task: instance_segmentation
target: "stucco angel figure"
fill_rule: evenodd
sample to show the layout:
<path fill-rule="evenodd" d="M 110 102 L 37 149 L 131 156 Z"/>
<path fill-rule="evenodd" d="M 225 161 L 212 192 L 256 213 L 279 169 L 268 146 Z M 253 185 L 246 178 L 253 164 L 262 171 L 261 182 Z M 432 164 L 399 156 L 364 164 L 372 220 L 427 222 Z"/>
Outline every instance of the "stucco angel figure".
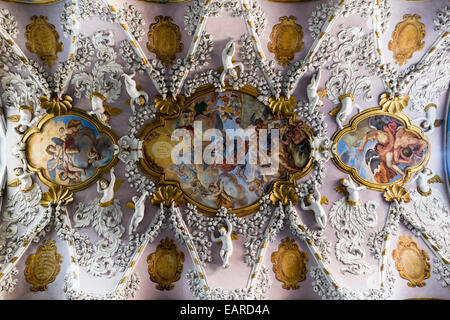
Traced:
<path fill-rule="evenodd" d="M 110 170 L 111 180 L 102 179 L 97 182 L 97 192 L 102 195 L 100 199 L 98 197 L 92 200 L 87 204 L 80 202 L 73 217 L 74 221 L 74 226 L 78 228 L 87 227 L 92 224 L 100 239 L 94 244 L 95 251 L 89 262 L 87 270 L 95 276 L 111 276 L 115 273 L 114 264 L 110 261 L 114 261 L 113 257 L 119 248 L 121 243 L 121 238 L 125 229 L 122 223 L 122 213 L 119 200 L 114 198 L 114 194 L 119 188 L 123 180 L 117 179 L 114 173 L 114 168 Z"/>
<path fill-rule="evenodd" d="M 411 199 L 414 203 L 415 211 L 420 220 L 426 225 L 433 226 L 442 226 L 447 224 L 450 219 L 450 210 L 446 201 L 444 202 L 438 188 L 432 189 L 431 184 L 436 183 L 442 183 L 443 181 L 439 175 L 434 174 L 432 170 L 428 168 L 424 168 L 423 170 L 415 174 L 410 183 L 417 183 L 417 188 L 410 193 Z"/>
<path fill-rule="evenodd" d="M 97 182 L 97 192 L 103 194 L 102 197 L 99 202 L 101 206 L 102 205 L 105 206 L 112 203 L 114 199 L 114 192 L 117 191 L 120 185 L 123 181 L 124 180 L 118 180 L 116 183 L 116 178 L 114 172 L 114 168 L 112 168 L 110 172 L 111 177 L 111 181 L 109 183 L 106 179 L 102 179 L 98 181 Z"/>
<path fill-rule="evenodd" d="M 237 66 L 240 70 L 240 74 L 244 71 L 244 67 L 242 63 L 238 62 L 234 63 L 233 61 L 233 57 L 235 53 L 235 44 L 233 40 L 230 40 L 226 45 L 222 52 L 222 58 L 223 68 L 224 68 L 220 76 L 220 81 L 222 86 L 225 86 L 225 76 L 228 74 L 234 78 L 237 78 L 237 74 L 235 69 Z"/>
<path fill-rule="evenodd" d="M 315 191 L 312 193 L 306 196 L 305 201 L 308 205 L 305 205 L 304 201 L 300 201 L 300 205 L 303 210 L 308 211 L 308 210 L 314 213 L 315 219 L 320 228 L 324 229 L 327 224 L 327 216 L 325 211 L 322 205 L 323 203 L 327 204 L 329 203 L 327 198 L 321 196 L 319 189 L 315 186 Z M 318 194 L 315 197 L 314 193 Z"/>
<path fill-rule="evenodd" d="M 341 186 L 336 188 L 335 190 L 340 193 L 346 195 L 346 202 L 349 204 L 354 206 L 359 204 L 360 202 L 359 191 L 366 189 L 366 187 L 364 186 L 358 186 L 349 179 L 345 178 L 344 178 L 340 180 Z"/>
<path fill-rule="evenodd" d="M 26 171 L 21 167 L 16 167 L 18 168 L 14 168 L 14 173 L 16 174 L 17 178 L 11 181 L 8 185 L 11 186 L 20 186 L 20 191 L 25 192 L 27 192 L 31 190 L 33 186 L 33 181 L 31 177 L 31 173 L 30 173 Z"/>
<path fill-rule="evenodd" d="M 425 110 L 425 116 L 413 120 L 413 122 L 418 123 L 423 130 L 427 133 L 432 133 L 436 127 L 438 127 L 442 124 L 443 120 L 436 120 L 436 110 L 437 108 L 435 104 L 429 104 L 425 107 L 424 112 Z"/>
<path fill-rule="evenodd" d="M 27 170 L 28 166 L 28 162 L 26 156 L 26 143 L 21 141 L 19 141 L 13 146 L 12 151 L 13 155 L 15 156 L 21 161 L 23 169 L 26 170 Z"/>
<path fill-rule="evenodd" d="M 42 195 L 41 189 L 38 184 L 34 184 L 31 175 L 33 174 L 28 172 L 22 167 L 14 168 L 14 172 L 17 178 L 14 179 L 8 183 L 8 187 L 19 187 L 20 192 L 12 192 L 8 197 L 5 209 L 2 214 L 2 218 L 0 226 L 0 249 L 5 245 L 7 239 L 13 237 L 17 234 L 18 230 L 17 224 L 28 225 L 32 222 L 39 213 L 41 207 L 39 205 Z"/>
<path fill-rule="evenodd" d="M 93 92 L 90 97 L 91 99 L 91 103 L 92 111 L 89 111 L 88 114 L 93 115 L 95 115 L 102 124 L 110 128 L 112 127 L 108 124 L 110 116 L 121 114 L 120 113 L 123 111 L 119 108 L 114 108 L 107 105 L 102 104 L 106 99 L 106 97 L 101 94 L 97 92 Z"/>
<path fill-rule="evenodd" d="M 428 168 L 424 168 L 423 170 L 415 174 L 415 175 L 411 180 L 410 182 L 416 182 L 417 184 L 417 190 L 422 196 L 426 196 L 431 195 L 432 191 L 430 184 L 435 183 L 442 183 L 443 181 L 438 174 L 433 176 L 433 172 L 432 170 Z"/>
<path fill-rule="evenodd" d="M 134 232 L 135 232 L 138 226 L 144 217 L 145 211 L 145 200 L 148 195 L 148 191 L 144 191 L 141 196 L 142 197 L 133 196 L 132 199 L 133 203 L 129 202 L 126 206 L 135 210 L 129 226 L 129 235 L 130 235 Z"/>
<path fill-rule="evenodd" d="M 148 95 L 145 91 L 141 90 L 138 89 L 135 81 L 133 78 L 135 75 L 135 73 L 131 74 L 133 75 L 123 74 L 122 75 L 124 78 L 125 87 L 127 92 L 130 97 L 130 105 L 132 109 L 133 112 L 135 112 L 135 103 L 139 106 L 143 106 L 145 103 L 149 101 L 149 97 Z"/>
<path fill-rule="evenodd" d="M 218 238 L 215 237 L 213 231 L 211 231 L 211 240 L 214 242 L 221 242 L 222 246 L 220 252 L 220 256 L 223 262 L 222 266 L 225 268 L 229 268 L 229 259 L 232 254 L 233 249 L 232 240 L 232 224 L 228 221 L 230 220 L 226 219 L 227 229 L 223 226 L 219 227 L 219 231 L 220 235 Z"/>
<path fill-rule="evenodd" d="M 377 211 L 376 213 L 377 202 L 371 199 L 365 203 L 361 203 L 359 193 L 358 192 L 366 188 L 363 186 L 359 186 L 348 178 L 340 179 L 340 186 L 334 189 L 345 196 L 334 202 L 329 212 L 329 218 L 330 224 L 336 231 L 336 236 L 338 240 L 336 244 L 336 258 L 345 265 L 340 271 L 359 275 L 373 272 L 374 268 L 365 261 L 365 252 L 364 243 L 367 229 L 377 226 Z"/>
<path fill-rule="evenodd" d="M 7 118 L 12 122 L 16 122 L 19 124 L 15 127 L 15 131 L 20 134 L 21 134 L 25 133 L 30 125 L 31 122 L 34 114 L 34 112 L 32 108 L 28 106 L 20 106 L 19 109 L 19 115 L 14 115 Z"/>
<path fill-rule="evenodd" d="M 306 90 L 307 92 L 307 96 L 310 106 L 311 109 L 315 109 L 316 105 L 322 106 L 324 104 L 323 103 L 320 99 L 318 88 L 320 80 L 320 70 L 315 74 L 313 75 L 308 85 Z"/>

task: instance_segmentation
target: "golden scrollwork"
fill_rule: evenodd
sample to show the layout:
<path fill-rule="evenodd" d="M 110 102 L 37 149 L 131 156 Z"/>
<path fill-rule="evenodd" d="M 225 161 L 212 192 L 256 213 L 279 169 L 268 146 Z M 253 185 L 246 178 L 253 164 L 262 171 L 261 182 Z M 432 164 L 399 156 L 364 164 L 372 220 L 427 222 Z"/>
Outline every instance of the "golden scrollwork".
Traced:
<path fill-rule="evenodd" d="M 64 207 L 73 201 L 73 192 L 71 191 L 66 187 L 59 185 L 58 185 L 50 188 L 49 188 L 48 192 L 44 193 L 41 198 L 40 203 L 43 206 L 48 207 L 52 205 L 56 205 L 59 201 Z"/>
<path fill-rule="evenodd" d="M 409 281 L 407 285 L 411 287 L 422 287 L 427 284 L 423 281 L 430 277 L 431 264 L 426 260 L 429 260 L 429 256 L 427 252 L 418 248 L 417 243 L 410 237 L 405 235 L 399 238 L 398 247 L 392 253 L 392 257 L 396 261 L 395 265 L 401 277 Z"/>
<path fill-rule="evenodd" d="M 149 42 L 146 44 L 149 51 L 156 54 L 156 56 L 162 63 L 166 67 L 172 64 L 176 57 L 176 53 L 182 52 L 184 46 L 181 40 L 180 28 L 171 22 L 173 19 L 169 16 L 157 16 L 155 18 L 156 22 L 152 23 L 149 28 L 148 37 Z"/>
<path fill-rule="evenodd" d="M 416 14 L 413 15 L 407 14 L 403 16 L 403 21 L 397 24 L 392 36 L 393 40 L 389 41 L 388 48 L 394 52 L 394 56 L 395 62 L 401 66 L 409 60 L 412 57 L 414 52 L 422 50 L 425 43 L 423 40 L 426 34 L 425 29 L 425 25 L 417 21 L 422 18 Z"/>
<path fill-rule="evenodd" d="M 64 95 L 61 100 L 57 95 L 51 95 L 50 99 L 46 96 L 42 96 L 40 97 L 41 107 L 49 114 L 51 114 L 57 116 L 64 114 L 68 112 L 72 109 L 72 103 L 73 99 L 68 95 Z"/>
<path fill-rule="evenodd" d="M 44 16 L 31 16 L 32 23 L 26 26 L 25 38 L 27 39 L 26 46 L 29 51 L 37 54 L 39 59 L 45 64 L 51 67 L 58 58 L 56 53 L 64 51 L 62 42 L 58 42 L 59 38 L 59 35 L 54 25 L 47 23 L 48 17 Z"/>
<path fill-rule="evenodd" d="M 178 113 L 183 107 L 186 99 L 183 95 L 177 95 L 176 99 L 175 99 L 171 96 L 170 96 L 165 99 L 164 99 L 160 96 L 158 96 L 154 99 L 155 105 L 156 110 L 162 114 L 167 115 L 173 115 Z"/>
<path fill-rule="evenodd" d="M 291 202 L 293 206 L 295 206 L 298 200 L 298 196 L 295 190 L 295 185 L 291 183 L 284 183 L 278 182 L 280 183 L 275 183 L 271 193 L 270 194 L 270 199 L 275 207 L 276 206 L 277 206 L 280 201 L 282 205 L 289 205 Z"/>
<path fill-rule="evenodd" d="M 270 35 L 270 41 L 268 44 L 268 50 L 273 53 L 275 53 L 275 58 L 280 65 L 284 67 L 294 59 L 295 53 L 302 51 L 304 47 L 303 37 L 304 37 L 301 25 L 296 24 L 297 18 L 293 16 L 288 17 L 284 16 L 279 18 L 280 23 L 275 25 Z"/>
<path fill-rule="evenodd" d="M 178 186 L 172 185 L 164 185 L 160 186 L 156 192 L 154 192 L 153 197 L 151 201 L 154 206 L 159 206 L 161 202 L 165 206 L 170 207 L 173 201 L 176 207 L 183 205 L 185 203 L 184 194 Z"/>
<path fill-rule="evenodd" d="M 278 251 L 272 253 L 271 260 L 273 264 L 273 270 L 277 280 L 283 283 L 282 287 L 287 290 L 291 289 L 296 290 L 300 288 L 299 282 L 306 280 L 307 268 L 306 262 L 310 260 L 307 253 L 299 250 L 299 248 L 294 239 L 291 239 L 287 237 L 279 244 Z"/>
<path fill-rule="evenodd" d="M 151 281 L 157 283 L 156 289 L 161 290 L 171 290 L 175 287 L 173 283 L 180 279 L 183 268 L 183 263 L 185 259 L 184 253 L 178 250 L 174 241 L 166 236 L 157 247 L 156 251 L 147 257 L 148 269 Z"/>
<path fill-rule="evenodd" d="M 31 284 L 30 291 L 48 291 L 48 284 L 54 282 L 60 271 L 60 265 L 63 261 L 63 256 L 57 252 L 57 247 L 54 240 L 50 241 L 43 242 L 45 243 L 39 246 L 35 254 L 31 254 L 26 261 L 27 266 L 24 272 L 27 282 Z"/>

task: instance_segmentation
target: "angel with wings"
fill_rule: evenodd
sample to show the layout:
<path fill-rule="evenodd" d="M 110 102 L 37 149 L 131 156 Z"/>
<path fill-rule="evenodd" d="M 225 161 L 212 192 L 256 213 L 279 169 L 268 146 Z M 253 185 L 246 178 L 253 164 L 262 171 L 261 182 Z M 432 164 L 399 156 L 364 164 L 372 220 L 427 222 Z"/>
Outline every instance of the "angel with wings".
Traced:
<path fill-rule="evenodd" d="M 21 167 L 16 167 L 18 168 L 14 168 L 14 173 L 16 174 L 17 178 L 11 181 L 8 185 L 8 186 L 12 187 L 19 186 L 20 191 L 25 192 L 27 192 L 31 190 L 34 185 L 33 181 L 31 177 L 31 173 L 30 173 L 26 171 Z"/>
<path fill-rule="evenodd" d="M 93 92 L 90 97 L 91 101 L 92 111 L 89 111 L 88 114 L 96 116 L 102 124 L 110 128 L 112 127 L 108 124 L 111 115 L 112 116 L 117 115 L 121 113 L 123 111 L 119 108 L 114 108 L 110 106 L 102 104 L 106 99 L 106 97 L 101 94 L 97 92 Z"/>
<path fill-rule="evenodd" d="M 127 207 L 128 207 L 135 210 L 129 226 L 129 235 L 130 235 L 134 232 L 135 232 L 138 226 L 144 217 L 145 211 L 145 200 L 148 195 L 148 191 L 144 191 L 141 196 L 142 197 L 133 196 L 132 199 L 132 204 L 131 202 L 127 203 Z"/>
<path fill-rule="evenodd" d="M 359 204 L 360 202 L 359 191 L 366 189 L 366 187 L 364 186 L 358 186 L 349 179 L 345 178 L 344 178 L 340 180 L 341 186 L 335 188 L 336 191 L 346 196 L 346 202 L 351 205 L 355 206 Z"/>
<path fill-rule="evenodd" d="M 327 224 L 327 216 L 322 204 L 328 204 L 329 202 L 325 196 L 321 196 L 319 189 L 315 186 L 315 192 L 312 193 L 306 196 L 305 201 L 307 204 L 306 206 L 303 201 L 300 201 L 300 205 L 303 210 L 308 210 L 314 213 L 315 219 L 320 228 L 324 229 Z M 314 195 L 316 192 L 317 196 Z"/>
<path fill-rule="evenodd" d="M 232 225 L 229 220 L 225 220 L 227 225 L 227 229 L 223 226 L 222 225 L 219 229 L 220 236 L 216 238 L 211 230 L 211 240 L 214 242 L 221 242 L 222 246 L 220 252 L 220 256 L 223 262 L 223 267 L 228 269 L 229 265 L 229 259 L 233 251 L 232 236 Z"/>
<path fill-rule="evenodd" d="M 107 205 L 112 203 L 114 199 L 114 192 L 118 190 L 120 186 L 120 185 L 123 181 L 122 179 L 118 179 L 116 183 L 116 178 L 114 172 L 114 168 L 112 168 L 110 172 L 111 176 L 111 180 L 109 183 L 106 179 L 102 179 L 98 181 L 97 182 L 97 192 L 99 193 L 103 193 L 102 197 L 99 201 L 100 205 L 107 206 Z"/>
<path fill-rule="evenodd" d="M 443 181 L 440 177 L 440 176 L 436 174 L 433 177 L 433 172 L 432 170 L 428 168 L 424 168 L 423 170 L 419 172 L 412 178 L 410 182 L 412 182 L 416 181 L 417 185 L 417 191 L 423 196 L 429 196 L 432 192 L 432 188 L 431 190 L 430 184 L 435 183 L 442 183 Z"/>

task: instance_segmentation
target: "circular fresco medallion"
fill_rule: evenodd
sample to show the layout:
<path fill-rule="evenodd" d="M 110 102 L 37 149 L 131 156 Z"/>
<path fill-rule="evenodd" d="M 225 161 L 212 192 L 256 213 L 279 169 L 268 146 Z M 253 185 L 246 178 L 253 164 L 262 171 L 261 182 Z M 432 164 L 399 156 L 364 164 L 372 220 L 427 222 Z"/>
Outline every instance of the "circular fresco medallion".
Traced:
<path fill-rule="evenodd" d="M 209 86 L 197 91 L 185 104 L 178 114 L 171 116 L 158 115 L 156 119 L 146 125 L 139 134 L 139 138 L 143 140 L 143 158 L 140 163 L 143 170 L 161 184 L 173 184 L 179 186 L 189 201 L 197 206 L 200 212 L 212 214 L 220 207 L 234 208 L 230 211 L 240 215 L 252 213 L 259 207 L 259 199 L 270 191 L 272 185 L 275 180 L 293 181 L 308 173 L 312 166 L 312 160 L 310 156 L 310 145 L 312 130 L 302 122 L 298 121 L 293 125 L 289 125 L 287 120 L 279 116 L 273 116 L 268 108 L 256 99 L 257 91 L 248 88 L 238 91 L 229 89 L 219 93 Z"/>
<path fill-rule="evenodd" d="M 97 120 L 80 110 L 73 109 L 69 112 L 59 116 L 47 115 L 41 119 L 38 125 L 30 130 L 24 135 L 23 140 L 27 145 L 27 160 L 31 170 L 38 172 L 38 178 L 48 186 L 61 185 L 66 186 L 72 190 L 80 190 L 85 188 L 93 182 L 104 172 L 108 171 L 118 159 L 114 154 L 114 145 L 117 140 L 116 135 L 106 127 L 100 124 Z"/>
<path fill-rule="evenodd" d="M 336 133 L 333 137 L 334 145 L 333 149 L 334 161 L 339 168 L 345 172 L 350 173 L 357 182 L 375 190 L 383 191 L 389 186 L 395 184 L 404 185 L 414 173 L 421 170 L 429 160 L 430 150 L 428 141 L 419 128 L 411 125 L 409 119 L 402 113 L 394 115 L 376 108 L 372 108 L 361 113 L 352 119 L 351 123 Z"/>

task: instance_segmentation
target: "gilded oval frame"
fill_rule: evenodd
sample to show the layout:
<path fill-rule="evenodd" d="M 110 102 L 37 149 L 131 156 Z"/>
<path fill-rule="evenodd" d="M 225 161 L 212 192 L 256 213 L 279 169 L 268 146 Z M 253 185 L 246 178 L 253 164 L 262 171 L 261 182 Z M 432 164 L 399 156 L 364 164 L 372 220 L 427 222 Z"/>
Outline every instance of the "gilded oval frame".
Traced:
<path fill-rule="evenodd" d="M 385 111 L 384 112 L 381 106 L 367 109 L 353 117 L 349 123 L 340 130 L 335 132 L 332 137 L 332 159 L 337 168 L 351 176 L 353 180 L 369 189 L 379 191 L 385 191 L 390 187 L 394 185 L 405 186 L 415 173 L 421 171 L 427 164 L 430 158 L 431 152 L 431 146 L 429 141 L 420 128 L 412 124 L 408 116 L 401 112 L 392 113 Z M 346 164 L 342 161 L 337 153 L 337 143 L 346 133 L 357 130 L 358 124 L 362 121 L 375 115 L 384 115 L 395 118 L 403 123 L 405 130 L 413 133 L 428 143 L 428 151 L 420 163 L 414 166 L 410 166 L 405 169 L 405 179 L 397 179 L 396 181 L 384 184 L 372 182 L 364 179 L 360 177 L 356 169 Z"/>
<path fill-rule="evenodd" d="M 22 137 L 21 142 L 26 143 L 29 141 L 34 134 L 39 134 L 43 132 L 43 129 L 47 123 L 57 118 L 65 116 L 73 116 L 81 118 L 91 123 L 98 131 L 98 133 L 106 134 L 110 139 L 113 144 L 113 146 L 118 144 L 118 137 L 115 132 L 102 124 L 96 118 L 89 115 L 83 110 L 75 108 L 73 108 L 66 113 L 59 115 L 47 114 L 40 120 L 36 126 L 29 129 Z M 40 181 L 50 188 L 58 186 L 63 186 L 74 192 L 80 191 L 88 187 L 104 174 L 108 172 L 118 161 L 117 154 L 113 154 L 109 163 L 105 166 L 96 169 L 95 173 L 86 180 L 78 184 L 68 185 L 59 184 L 49 178 L 45 172 L 45 168 L 35 167 L 28 161 L 29 157 L 28 158 L 29 151 L 27 145 L 26 155 L 28 163 L 28 167 L 31 171 L 36 173 Z"/>
<path fill-rule="evenodd" d="M 215 216 L 218 209 L 207 206 L 191 198 L 181 187 L 178 181 L 165 179 L 165 174 L 153 170 L 144 157 L 137 162 L 138 168 L 149 177 L 156 182 L 156 187 L 171 185 L 181 190 L 186 200 L 198 208 L 198 212 L 210 217 Z M 165 115 L 157 113 L 155 119 L 145 124 L 137 134 L 137 138 L 144 141 L 148 134 L 155 129 L 164 126 L 167 120 L 178 119 L 183 111 L 184 107 L 192 101 L 205 94 L 215 91 L 214 85 L 203 85 L 198 87 L 194 93 L 186 99 L 185 103 L 174 115 Z M 307 175 L 314 168 L 314 162 L 311 156 L 302 170 L 294 173 L 288 172 L 286 178 L 282 179 L 278 178 L 271 181 L 268 190 L 264 195 L 271 194 L 274 188 L 281 184 L 296 184 L 296 181 Z M 236 214 L 237 217 L 243 217 L 252 214 L 257 211 L 261 204 L 258 200 L 262 199 L 260 198 L 254 202 L 241 208 L 227 210 L 228 212 Z M 252 96 L 256 99 L 260 94 L 256 88 L 247 85 L 237 90 L 227 84 L 224 91 L 235 91 Z M 310 143 L 313 139 L 313 133 L 309 126 L 305 124 L 310 132 L 304 130 Z M 288 122 L 289 118 L 283 118 Z M 270 109 L 266 104 L 265 107 Z"/>

